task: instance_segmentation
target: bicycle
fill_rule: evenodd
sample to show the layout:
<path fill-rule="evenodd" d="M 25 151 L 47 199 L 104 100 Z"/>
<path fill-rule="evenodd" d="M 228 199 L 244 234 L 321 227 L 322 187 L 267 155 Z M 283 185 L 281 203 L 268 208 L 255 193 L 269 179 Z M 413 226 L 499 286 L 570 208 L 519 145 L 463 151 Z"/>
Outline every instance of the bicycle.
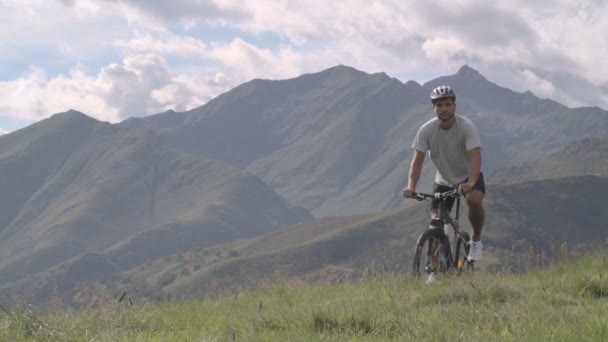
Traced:
<path fill-rule="evenodd" d="M 429 194 L 417 192 L 413 194 L 412 198 L 421 201 L 435 199 L 439 201 L 439 214 L 437 218 L 431 218 L 429 226 L 419 237 L 416 244 L 416 248 L 413 265 L 412 276 L 419 278 L 423 270 L 433 276 L 439 272 L 445 273 L 454 271 L 459 275 L 464 271 L 474 271 L 474 262 L 467 259 L 470 248 L 470 235 L 466 232 L 461 232 L 459 225 L 460 199 L 460 193 L 458 189 L 454 189 L 446 192 L 440 193 Z M 451 216 L 446 207 L 446 201 L 451 198 L 454 198 L 456 202 L 456 211 L 454 219 Z M 446 228 L 448 224 L 453 228 L 454 234 L 454 247 L 455 253 L 453 256 L 449 238 Z M 426 245 L 426 258 L 424 263 L 424 267 L 421 271 L 421 263 L 422 255 Z"/>

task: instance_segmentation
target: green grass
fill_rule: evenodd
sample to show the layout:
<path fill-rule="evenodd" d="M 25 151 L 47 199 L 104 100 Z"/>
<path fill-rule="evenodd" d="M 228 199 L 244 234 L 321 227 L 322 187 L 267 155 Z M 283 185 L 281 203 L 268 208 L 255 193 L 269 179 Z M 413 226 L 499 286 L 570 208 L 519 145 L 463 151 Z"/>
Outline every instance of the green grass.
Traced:
<path fill-rule="evenodd" d="M 440 277 L 438 283 L 428 285 L 404 275 L 389 275 L 357 283 L 312 286 L 301 283 L 278 284 L 210 300 L 175 303 L 151 303 L 129 306 L 123 303 L 110 303 L 94 310 L 76 312 L 59 310 L 39 315 L 30 309 L 5 308 L 0 313 L 0 341 L 330 341 L 449 341 L 608 341 L 608 262 L 605 254 L 596 254 L 573 261 L 560 263 L 548 269 L 521 274 L 481 274 Z"/>

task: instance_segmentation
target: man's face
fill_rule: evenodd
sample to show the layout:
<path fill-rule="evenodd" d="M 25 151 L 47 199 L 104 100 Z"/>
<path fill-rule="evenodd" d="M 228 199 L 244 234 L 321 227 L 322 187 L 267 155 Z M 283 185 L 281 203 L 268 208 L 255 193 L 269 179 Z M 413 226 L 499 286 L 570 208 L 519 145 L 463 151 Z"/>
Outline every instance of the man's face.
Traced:
<path fill-rule="evenodd" d="M 435 102 L 433 108 L 439 120 L 443 121 L 447 121 L 451 119 L 454 115 L 456 106 L 452 98 L 446 98 L 445 99 L 441 99 Z"/>

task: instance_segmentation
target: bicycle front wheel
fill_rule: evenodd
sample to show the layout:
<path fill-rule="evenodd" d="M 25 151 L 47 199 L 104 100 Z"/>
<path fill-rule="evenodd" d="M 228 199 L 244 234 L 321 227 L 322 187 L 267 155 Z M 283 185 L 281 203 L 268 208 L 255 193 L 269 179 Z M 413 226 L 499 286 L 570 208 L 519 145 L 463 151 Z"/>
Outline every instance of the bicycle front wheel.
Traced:
<path fill-rule="evenodd" d="M 412 273 L 413 276 L 419 278 L 422 272 L 429 273 L 441 271 L 445 271 L 449 264 L 448 256 L 449 250 L 449 242 L 442 229 L 428 229 L 421 234 L 417 241 L 413 264 Z"/>

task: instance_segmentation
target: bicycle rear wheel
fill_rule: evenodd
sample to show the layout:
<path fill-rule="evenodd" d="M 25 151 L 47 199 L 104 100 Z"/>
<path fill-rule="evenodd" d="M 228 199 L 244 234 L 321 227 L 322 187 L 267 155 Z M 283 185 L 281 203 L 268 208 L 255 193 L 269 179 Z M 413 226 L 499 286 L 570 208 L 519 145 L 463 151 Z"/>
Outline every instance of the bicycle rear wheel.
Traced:
<path fill-rule="evenodd" d="M 460 238 L 458 238 L 456 243 L 455 258 L 456 267 L 459 273 L 466 271 L 474 271 L 474 266 L 473 262 L 470 262 L 467 257 L 470 249 L 470 242 L 471 240 L 469 234 L 465 232 L 460 234 Z"/>
<path fill-rule="evenodd" d="M 412 276 L 419 278 L 422 272 L 428 273 L 444 271 L 450 266 L 449 254 L 449 242 L 447 236 L 444 234 L 443 229 L 437 228 L 428 229 L 422 233 L 417 241 L 412 270 Z"/>

